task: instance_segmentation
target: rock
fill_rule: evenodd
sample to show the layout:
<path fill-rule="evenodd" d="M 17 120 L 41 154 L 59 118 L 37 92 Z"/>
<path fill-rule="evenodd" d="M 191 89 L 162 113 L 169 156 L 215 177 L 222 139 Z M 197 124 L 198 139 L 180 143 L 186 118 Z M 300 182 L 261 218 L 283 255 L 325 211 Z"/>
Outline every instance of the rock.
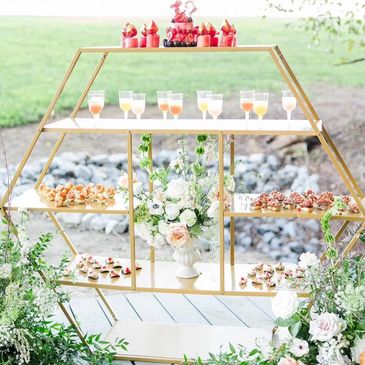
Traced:
<path fill-rule="evenodd" d="M 82 217 L 81 222 L 81 228 L 84 230 L 91 230 L 91 223 L 93 219 L 93 218 L 97 216 L 98 215 L 93 213 L 91 214 L 86 214 Z"/>
<path fill-rule="evenodd" d="M 261 178 L 263 182 L 266 182 L 270 180 L 273 174 L 272 170 L 269 168 L 265 168 L 261 169 L 259 173 Z"/>
<path fill-rule="evenodd" d="M 255 188 L 257 184 L 257 180 L 258 180 L 257 176 L 252 173 L 248 172 L 244 174 L 242 183 L 245 185 L 246 189 L 250 192 L 255 189 Z"/>
<path fill-rule="evenodd" d="M 105 232 L 106 234 L 110 234 L 110 233 L 114 232 L 115 227 L 117 226 L 119 222 L 117 220 L 111 219 L 112 220 L 108 220 L 106 225 L 105 228 Z"/>
<path fill-rule="evenodd" d="M 283 228 L 283 233 L 291 238 L 295 238 L 297 235 L 297 224 L 293 221 L 289 221 Z"/>
<path fill-rule="evenodd" d="M 123 153 L 119 153 L 121 154 L 113 154 L 109 156 L 108 160 L 108 164 L 109 164 L 113 165 L 119 169 L 122 169 L 124 163 L 125 165 L 127 161 L 127 154 Z"/>
<path fill-rule="evenodd" d="M 267 156 L 266 161 L 267 163 L 271 168 L 276 170 L 280 165 L 280 161 L 278 157 L 274 155 L 271 154 Z"/>
<path fill-rule="evenodd" d="M 320 230 L 320 224 L 317 220 L 311 219 L 307 220 L 304 220 L 302 223 L 304 226 L 308 228 L 311 232 L 318 233 Z"/>
<path fill-rule="evenodd" d="M 254 171 L 256 167 L 255 164 L 251 163 L 237 163 L 235 168 L 235 172 L 237 176 L 241 176 L 245 174 L 245 173 L 250 171 Z"/>
<path fill-rule="evenodd" d="M 240 234 L 239 232 L 236 242 L 239 246 L 244 246 L 242 247 L 248 248 L 252 246 L 253 242 L 253 241 L 252 237 L 243 232 L 241 232 Z"/>
<path fill-rule="evenodd" d="M 84 159 L 85 161 L 86 155 L 82 153 L 79 153 L 69 152 L 65 152 L 60 155 L 61 159 L 69 162 L 76 163 L 74 164 L 83 162 Z"/>
<path fill-rule="evenodd" d="M 81 223 L 83 215 L 84 214 L 76 213 L 71 213 L 73 214 L 65 213 L 60 213 L 56 216 L 58 217 L 60 221 L 69 226 L 76 227 L 78 227 Z"/>
<path fill-rule="evenodd" d="M 277 237 L 274 237 L 270 242 L 271 249 L 277 250 L 281 248 L 283 245 L 283 244 L 282 240 Z"/>
<path fill-rule="evenodd" d="M 70 161 L 63 161 L 59 168 L 53 171 L 52 172 L 53 176 L 55 173 L 54 171 L 56 171 L 66 177 L 75 177 L 74 172 L 76 167 L 75 163 L 74 163 Z"/>
<path fill-rule="evenodd" d="M 50 168 L 49 168 L 51 171 L 58 168 L 62 165 L 63 161 L 60 157 L 56 156 L 55 156 L 52 161 L 50 165 Z M 44 164 L 41 164 L 43 169 L 44 165 Z"/>
<path fill-rule="evenodd" d="M 114 231 L 119 234 L 122 234 L 128 232 L 129 228 L 129 222 L 127 221 L 123 222 L 118 222 L 118 224 L 114 227 Z"/>
<path fill-rule="evenodd" d="M 294 165 L 287 164 L 284 168 L 279 170 L 275 176 L 279 181 L 280 185 L 289 185 L 293 183 L 293 181 L 296 177 L 298 172 L 298 168 Z"/>
<path fill-rule="evenodd" d="M 90 223 L 90 229 L 96 231 L 100 231 L 104 230 L 107 224 L 107 219 L 101 215 L 97 215 L 93 217 Z"/>
<path fill-rule="evenodd" d="M 301 254 L 305 252 L 305 250 L 304 246 L 296 241 L 293 241 L 289 243 L 288 246 L 292 252 L 293 252 L 300 255 Z"/>
<path fill-rule="evenodd" d="M 23 170 L 22 171 L 21 175 L 25 180 L 29 180 L 32 181 L 36 180 L 39 173 L 39 171 L 35 171 L 31 166 L 25 166 Z"/>
<path fill-rule="evenodd" d="M 90 163 L 95 164 L 93 165 L 101 166 L 107 162 L 109 157 L 109 155 L 107 154 L 101 154 L 99 155 L 95 155 L 91 157 L 90 158 Z"/>
<path fill-rule="evenodd" d="M 280 229 L 275 223 L 262 223 L 264 224 L 260 224 L 257 228 L 257 232 L 260 234 L 265 234 L 263 233 L 270 232 L 279 233 Z"/>
<path fill-rule="evenodd" d="M 93 174 L 92 170 L 88 167 L 84 165 L 76 165 L 74 169 L 74 174 L 76 177 L 81 179 L 85 181 L 84 182 L 90 181 L 91 178 Z"/>
<path fill-rule="evenodd" d="M 262 239 L 267 245 L 270 244 L 271 240 L 276 236 L 274 232 L 269 231 L 265 233 L 264 233 L 262 237 Z"/>
<path fill-rule="evenodd" d="M 249 161 L 252 163 L 256 165 L 259 165 L 265 162 L 266 157 L 265 154 L 261 153 L 256 153 L 249 156 Z"/>

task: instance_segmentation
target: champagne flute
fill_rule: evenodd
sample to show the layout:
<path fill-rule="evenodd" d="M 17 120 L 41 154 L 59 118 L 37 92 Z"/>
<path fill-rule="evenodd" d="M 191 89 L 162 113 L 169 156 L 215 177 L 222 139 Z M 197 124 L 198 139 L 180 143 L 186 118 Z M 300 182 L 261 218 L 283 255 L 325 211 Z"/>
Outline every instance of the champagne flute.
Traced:
<path fill-rule="evenodd" d="M 88 94 L 88 99 L 89 111 L 93 114 L 93 118 L 97 119 L 100 118 L 100 114 L 104 106 L 105 95 L 105 91 L 103 90 L 98 90 L 94 91 L 90 91 Z"/>
<path fill-rule="evenodd" d="M 133 94 L 132 111 L 136 116 L 137 119 L 141 119 L 141 115 L 144 113 L 145 109 L 145 94 L 143 93 L 135 93 L 137 94 Z"/>
<path fill-rule="evenodd" d="M 212 117 L 214 119 L 218 119 L 218 116 L 222 113 L 223 105 L 223 94 L 211 94 L 211 96 L 208 103 L 208 112 Z"/>
<path fill-rule="evenodd" d="M 168 105 L 168 95 L 172 93 L 172 91 L 157 91 L 158 106 L 161 111 L 162 111 L 163 115 L 163 119 L 165 120 L 167 119 Z"/>
<path fill-rule="evenodd" d="M 249 114 L 251 110 L 252 112 L 255 94 L 255 91 L 253 90 L 243 90 L 241 91 L 240 92 L 240 104 L 241 108 L 245 113 L 245 119 L 248 120 L 249 120 Z"/>
<path fill-rule="evenodd" d="M 183 93 L 171 93 L 169 94 L 168 95 L 168 105 L 169 111 L 173 116 L 174 119 L 177 120 L 179 115 L 182 113 L 183 103 Z"/>
<path fill-rule="evenodd" d="M 293 94 L 290 90 L 282 90 L 282 105 L 283 109 L 287 112 L 287 118 L 288 122 L 291 118 L 291 114 L 293 110 L 294 111 L 296 107 L 297 101 Z"/>
<path fill-rule="evenodd" d="M 269 93 L 255 93 L 255 96 L 253 106 L 254 111 L 258 117 L 259 120 L 263 120 L 263 116 L 267 113 L 268 109 Z"/>
<path fill-rule="evenodd" d="M 207 115 L 208 107 L 209 100 L 212 93 L 212 91 L 204 90 L 198 90 L 197 93 L 197 102 L 199 110 L 202 112 L 202 119 L 205 120 Z"/>
<path fill-rule="evenodd" d="M 124 119 L 128 119 L 128 113 L 131 109 L 132 108 L 133 96 L 133 91 L 119 91 L 119 105 L 121 109 L 124 113 Z"/>

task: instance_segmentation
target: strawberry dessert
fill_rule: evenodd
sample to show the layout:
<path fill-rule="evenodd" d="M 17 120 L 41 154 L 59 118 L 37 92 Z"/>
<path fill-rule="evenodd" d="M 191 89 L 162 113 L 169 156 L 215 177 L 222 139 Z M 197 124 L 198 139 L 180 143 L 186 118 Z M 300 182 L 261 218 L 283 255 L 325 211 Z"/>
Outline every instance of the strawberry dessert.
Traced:
<path fill-rule="evenodd" d="M 198 47 L 210 47 L 211 37 L 209 33 L 205 24 L 206 23 L 201 23 L 201 24 L 198 29 L 197 46 Z"/>
<path fill-rule="evenodd" d="M 169 7 L 174 9 L 175 14 L 171 21 L 172 25 L 166 29 L 167 37 L 163 42 L 164 47 L 193 47 L 197 46 L 197 39 L 198 29 L 194 28 L 193 20 L 192 15 L 197 9 L 195 6 L 193 1 L 185 1 L 183 10 L 181 10 L 182 5 L 182 1 L 177 0 Z"/>
<path fill-rule="evenodd" d="M 152 20 L 150 24 L 148 25 L 147 30 L 147 38 L 146 47 L 149 48 L 158 48 L 159 46 L 160 41 L 160 37 L 157 33 L 159 28 L 158 27 L 154 21 Z"/>
<path fill-rule="evenodd" d="M 138 38 L 136 37 L 137 33 L 137 31 L 136 27 L 132 24 L 128 22 L 127 22 L 122 29 L 121 46 L 124 48 L 137 48 L 138 46 Z"/>
<path fill-rule="evenodd" d="M 221 47 L 232 47 L 236 46 L 236 30 L 233 24 L 232 25 L 228 22 L 227 18 L 223 23 L 221 28 L 222 34 L 219 45 Z"/>

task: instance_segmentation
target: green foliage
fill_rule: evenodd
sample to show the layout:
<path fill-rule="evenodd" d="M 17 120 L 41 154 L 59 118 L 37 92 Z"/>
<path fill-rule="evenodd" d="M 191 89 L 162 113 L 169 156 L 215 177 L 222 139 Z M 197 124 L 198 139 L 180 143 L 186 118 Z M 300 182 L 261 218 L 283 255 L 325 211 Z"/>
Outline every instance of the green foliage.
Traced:
<path fill-rule="evenodd" d="M 0 235 L 0 363 L 9 365 L 24 364 L 37 365 L 41 364 L 72 365 L 81 364 L 81 360 L 85 360 L 88 364 L 97 365 L 112 364 L 112 359 L 118 348 L 126 350 L 127 342 L 123 339 L 118 340 L 113 344 L 102 340 L 101 334 L 84 336 L 87 346 L 79 338 L 73 326 L 55 322 L 52 315 L 56 309 L 59 303 L 66 303 L 69 299 L 67 293 L 63 292 L 57 283 L 69 261 L 65 255 L 58 266 L 52 266 L 45 261 L 43 257 L 53 238 L 53 233 L 42 234 L 35 243 L 27 237 L 26 224 L 29 218 L 28 213 L 23 211 L 21 215 L 20 223 L 16 225 L 16 232 L 10 228 L 10 224 L 4 219 L 5 228 Z"/>
<path fill-rule="evenodd" d="M 39 121 L 55 92 L 76 49 L 82 46 L 119 45 L 121 24 L 132 19 L 124 19 L 100 21 L 61 18 L 31 17 L 2 17 L 0 23 L 0 47 L 4 56 L 0 60 L 0 127 L 20 125 Z M 121 89 L 147 92 L 147 104 L 156 106 L 156 90 L 169 89 L 182 91 L 187 102 L 195 103 L 195 91 L 199 89 L 215 90 L 224 93 L 225 97 L 236 95 L 242 86 L 242 80 L 246 80 L 247 87 L 258 90 L 269 90 L 279 94 L 284 85 L 276 68 L 269 56 L 265 54 L 230 54 L 226 53 L 208 54 L 140 54 L 110 55 L 97 79 L 92 89 L 106 89 L 106 104 L 118 105 L 117 91 Z M 326 52 L 332 43 L 324 38 L 320 48 L 307 48 L 308 36 L 300 29 L 292 27 L 289 31 L 285 25 L 289 22 L 295 25 L 295 21 L 272 19 L 244 19 L 235 19 L 239 44 L 278 44 L 295 72 L 299 75 L 304 87 L 308 89 L 314 83 L 322 82 L 338 85 L 363 87 L 363 80 L 357 76 L 365 73 L 365 64 L 338 68 L 333 68 L 333 61 L 341 56 L 341 52 L 337 51 L 333 54 Z M 82 56 L 54 111 L 58 114 L 72 110 L 98 61 L 99 55 Z M 355 47 L 353 51 L 354 57 L 361 57 L 363 52 Z M 161 30 L 168 23 L 169 19 L 159 20 Z M 131 20 L 139 27 L 146 19 Z M 219 25 L 223 19 L 212 19 L 213 25 Z M 178 73 L 171 65 L 182 64 Z M 242 115 L 237 101 L 236 117 Z M 202 20 L 196 17 L 196 25 Z M 87 100 L 82 106 L 87 108 Z"/>

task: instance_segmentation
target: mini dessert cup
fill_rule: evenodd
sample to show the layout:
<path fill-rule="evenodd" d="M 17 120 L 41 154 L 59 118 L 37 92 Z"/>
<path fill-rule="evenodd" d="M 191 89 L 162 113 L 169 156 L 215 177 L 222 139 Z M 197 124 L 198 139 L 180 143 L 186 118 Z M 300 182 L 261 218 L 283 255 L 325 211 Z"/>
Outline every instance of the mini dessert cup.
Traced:
<path fill-rule="evenodd" d="M 213 47 L 218 47 L 219 42 L 219 38 L 216 36 L 212 37 L 211 36 L 210 42 L 210 46 Z"/>
<path fill-rule="evenodd" d="M 147 42 L 147 37 L 143 36 L 139 38 L 139 40 L 138 47 L 141 48 L 146 48 Z"/>
<path fill-rule="evenodd" d="M 219 46 L 222 47 L 232 47 L 236 46 L 236 38 L 234 34 L 230 34 L 226 35 L 222 35 Z"/>
<path fill-rule="evenodd" d="M 210 35 L 199 35 L 197 39 L 197 47 L 210 47 L 210 43 L 211 39 Z"/>
<path fill-rule="evenodd" d="M 125 38 L 124 45 L 125 43 L 125 48 L 138 48 L 138 38 L 136 37 L 132 37 L 134 38 Z"/>
<path fill-rule="evenodd" d="M 146 47 L 149 48 L 158 48 L 160 43 L 160 36 L 157 34 L 148 34 L 147 37 Z"/>

